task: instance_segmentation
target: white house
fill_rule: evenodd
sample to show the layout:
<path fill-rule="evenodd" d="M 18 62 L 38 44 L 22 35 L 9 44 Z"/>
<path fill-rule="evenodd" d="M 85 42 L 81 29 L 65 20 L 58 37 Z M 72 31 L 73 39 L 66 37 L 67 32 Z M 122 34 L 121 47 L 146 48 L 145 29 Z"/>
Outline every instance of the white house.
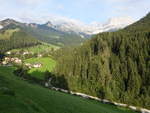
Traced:
<path fill-rule="evenodd" d="M 9 55 L 12 53 L 9 51 L 7 52 L 5 53 Z"/>
<path fill-rule="evenodd" d="M 35 68 L 39 68 L 43 65 L 39 63 L 35 64 L 33 64 L 33 67 Z"/>
<path fill-rule="evenodd" d="M 42 57 L 42 55 L 40 54 L 38 54 L 38 57 Z"/>
<path fill-rule="evenodd" d="M 23 51 L 23 55 L 25 55 L 29 54 L 28 50 L 27 52 L 26 50 L 24 53 Z"/>
<path fill-rule="evenodd" d="M 18 64 L 22 63 L 22 60 L 17 58 L 17 59 L 14 60 L 14 62 Z"/>

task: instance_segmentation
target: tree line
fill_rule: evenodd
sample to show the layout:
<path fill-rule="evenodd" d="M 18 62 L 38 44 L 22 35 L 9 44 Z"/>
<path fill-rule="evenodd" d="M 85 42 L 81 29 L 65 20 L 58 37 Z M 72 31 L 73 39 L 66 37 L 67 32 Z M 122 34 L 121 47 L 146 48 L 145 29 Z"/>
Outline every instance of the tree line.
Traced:
<path fill-rule="evenodd" d="M 10 39 L 5 39 L 5 36 L 4 39 L 0 39 L 0 54 L 1 54 L 9 50 L 17 48 L 27 47 L 40 44 L 40 42 L 33 37 L 29 35 L 22 31 L 17 31 L 19 32 L 15 32 L 8 38 Z"/>

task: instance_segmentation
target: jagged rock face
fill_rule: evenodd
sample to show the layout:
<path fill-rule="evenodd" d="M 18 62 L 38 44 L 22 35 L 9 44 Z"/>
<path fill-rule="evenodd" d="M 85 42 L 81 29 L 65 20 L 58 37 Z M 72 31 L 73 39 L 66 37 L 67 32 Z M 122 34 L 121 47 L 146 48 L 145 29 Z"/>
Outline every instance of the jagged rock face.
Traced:
<path fill-rule="evenodd" d="M 15 24 L 16 25 L 20 23 L 12 19 L 5 19 L 7 20 L 0 21 L 0 25 L 5 27 L 6 26 L 10 24 Z"/>
<path fill-rule="evenodd" d="M 53 27 L 53 25 L 49 20 L 45 25 L 49 27 Z"/>

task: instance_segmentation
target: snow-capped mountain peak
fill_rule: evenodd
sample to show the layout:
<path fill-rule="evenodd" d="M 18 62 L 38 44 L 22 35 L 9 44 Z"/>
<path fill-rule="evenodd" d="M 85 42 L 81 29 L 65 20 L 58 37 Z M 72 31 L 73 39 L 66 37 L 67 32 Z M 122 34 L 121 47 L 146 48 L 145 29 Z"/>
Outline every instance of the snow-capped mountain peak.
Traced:
<path fill-rule="evenodd" d="M 103 24 L 98 22 L 94 22 L 90 24 L 85 24 L 77 21 L 71 20 L 72 21 L 60 20 L 62 21 L 56 20 L 58 21 L 54 23 L 52 22 L 47 22 L 46 25 L 50 27 L 54 27 L 54 25 L 56 29 L 66 32 L 71 32 L 80 33 L 78 34 L 82 33 L 90 35 L 95 34 L 102 32 L 112 31 L 126 27 L 126 26 L 131 24 L 135 21 L 129 17 L 116 17 L 114 18 L 109 19 L 106 23 Z"/>
<path fill-rule="evenodd" d="M 5 26 L 9 25 L 10 24 L 16 24 L 17 25 L 19 23 L 12 19 L 7 18 L 9 19 L 6 19 L 2 21 L 0 21 L 0 25 Z"/>
<path fill-rule="evenodd" d="M 51 21 L 48 21 L 46 24 L 46 26 L 51 27 L 53 27 L 53 25 Z"/>
<path fill-rule="evenodd" d="M 28 23 L 24 24 L 31 27 L 37 28 L 40 25 L 42 25 L 55 29 L 59 31 L 71 33 L 73 32 L 74 33 L 81 35 L 85 34 L 86 35 L 91 35 L 96 34 L 102 32 L 116 31 L 116 30 L 126 27 L 126 26 L 131 24 L 135 21 L 129 17 L 114 17 L 116 18 L 111 18 L 106 22 L 102 24 L 103 23 L 97 22 L 93 22 L 89 24 L 86 24 L 80 21 L 74 20 L 75 19 L 62 18 L 58 18 L 52 19 L 48 21 L 44 24 L 29 23 L 27 24 Z M 7 19 L 0 22 L 0 29 L 1 29 L 6 26 L 13 23 L 13 24 L 18 25 L 25 25 L 23 24 L 12 19 Z"/>
<path fill-rule="evenodd" d="M 4 28 L 2 27 L 4 26 L 0 25 L 0 29 Z"/>

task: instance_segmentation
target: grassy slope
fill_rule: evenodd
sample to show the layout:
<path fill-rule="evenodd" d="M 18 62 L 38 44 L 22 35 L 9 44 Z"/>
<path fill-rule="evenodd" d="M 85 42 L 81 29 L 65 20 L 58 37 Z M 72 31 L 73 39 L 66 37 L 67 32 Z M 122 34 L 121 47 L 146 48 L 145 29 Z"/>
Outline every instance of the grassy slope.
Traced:
<path fill-rule="evenodd" d="M 49 52 L 53 49 L 52 48 L 55 50 L 60 48 L 60 47 L 50 44 L 42 43 L 42 45 L 39 45 L 31 47 L 24 48 L 18 49 L 14 49 L 10 51 L 14 53 L 20 51 L 23 51 L 21 50 L 26 51 L 33 52 L 35 54 L 40 53 Z"/>
<path fill-rule="evenodd" d="M 10 38 L 13 34 L 14 32 L 18 32 L 20 30 L 17 28 L 15 29 L 10 29 L 3 32 L 5 33 L 0 33 L 0 39 L 10 39 Z"/>
<path fill-rule="evenodd" d="M 28 48 L 27 50 L 29 51 L 33 51 L 35 53 L 40 53 L 44 51 L 47 52 L 51 51 L 52 47 L 54 50 L 59 49 L 59 47 L 51 44 L 45 44 L 47 43 L 33 47 Z"/>
<path fill-rule="evenodd" d="M 62 93 L 46 89 L 36 85 L 30 84 L 13 75 L 12 73 L 15 68 L 9 67 L 0 67 L 0 113 L 135 113 L 133 112 L 123 108 L 118 108 L 115 106 L 104 104 L 94 101 L 92 101 L 78 97 L 67 94 Z M 16 93 L 13 95 L 7 92 L 12 92 Z M 8 88 L 4 92 L 4 87 L 5 89 Z"/>
<path fill-rule="evenodd" d="M 38 68 L 31 68 L 29 72 L 29 74 L 30 74 L 35 77 L 42 79 L 43 79 L 43 73 L 47 71 L 50 71 L 50 73 L 55 66 L 56 65 L 56 61 L 48 57 L 44 57 L 42 58 L 31 58 L 24 61 L 27 63 L 31 63 L 32 64 L 37 63 L 41 63 L 42 65 L 42 67 Z"/>

